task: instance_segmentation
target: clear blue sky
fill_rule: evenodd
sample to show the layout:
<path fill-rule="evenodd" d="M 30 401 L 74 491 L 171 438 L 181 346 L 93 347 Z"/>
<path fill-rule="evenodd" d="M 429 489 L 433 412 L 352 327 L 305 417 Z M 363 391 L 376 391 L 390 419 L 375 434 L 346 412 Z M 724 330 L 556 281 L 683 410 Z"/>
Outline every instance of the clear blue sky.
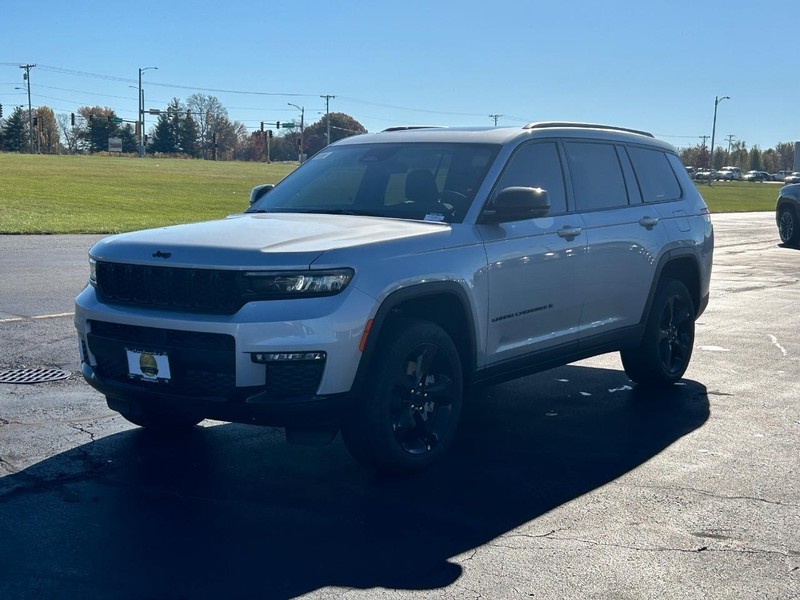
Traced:
<path fill-rule="evenodd" d="M 158 66 L 143 75 L 147 108 L 163 108 L 174 96 L 184 100 L 195 91 L 217 96 L 228 109 L 230 118 L 257 130 L 261 121 L 300 119 L 290 102 L 305 107 L 307 124 L 318 120 L 326 105 L 320 95 L 331 94 L 330 110 L 350 114 L 371 131 L 402 124 L 493 125 L 490 114 L 501 114 L 497 124 L 520 126 L 530 121 L 567 120 L 609 123 L 647 130 L 677 146 L 692 146 L 711 133 L 715 96 L 731 96 L 718 106 L 717 145 L 729 135 L 766 149 L 779 142 L 800 140 L 800 31 L 797 0 L 749 2 L 685 0 L 593 1 L 353 0 L 292 2 L 245 0 L 214 2 L 175 0 L 126 2 L 82 0 L 1 0 L 0 5 L 0 100 L 8 116 L 10 107 L 27 103 L 19 64 L 38 64 L 31 72 L 32 103 L 68 113 L 84 105 L 108 106 L 125 119 L 136 120 L 138 67 Z"/>

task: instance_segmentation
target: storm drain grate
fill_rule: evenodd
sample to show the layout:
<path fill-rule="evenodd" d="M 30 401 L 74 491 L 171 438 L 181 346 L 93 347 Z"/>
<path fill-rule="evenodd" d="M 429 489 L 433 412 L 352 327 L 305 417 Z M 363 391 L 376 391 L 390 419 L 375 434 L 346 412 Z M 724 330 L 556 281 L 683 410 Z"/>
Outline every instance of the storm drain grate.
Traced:
<path fill-rule="evenodd" d="M 0 383 L 19 384 L 32 384 L 62 380 L 69 377 L 70 373 L 59 369 L 47 368 L 25 368 L 23 369 L 16 369 L 0 371 Z"/>

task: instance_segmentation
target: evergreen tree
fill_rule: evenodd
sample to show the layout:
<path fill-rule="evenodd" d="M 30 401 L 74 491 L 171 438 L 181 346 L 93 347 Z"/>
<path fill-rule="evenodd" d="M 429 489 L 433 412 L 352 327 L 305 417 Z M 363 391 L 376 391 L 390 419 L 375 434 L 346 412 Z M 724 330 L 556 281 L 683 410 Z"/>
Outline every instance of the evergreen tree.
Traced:
<path fill-rule="evenodd" d="M 182 152 L 194 158 L 200 156 L 200 150 L 198 137 L 199 133 L 197 125 L 192 117 L 191 112 L 187 111 L 186 115 L 179 120 L 177 130 L 177 144 Z"/>
<path fill-rule="evenodd" d="M 126 124 L 124 127 L 120 128 L 119 136 L 122 140 L 122 153 L 138 153 L 138 147 L 134 129 L 131 124 Z"/>
<path fill-rule="evenodd" d="M 173 153 L 177 152 L 176 143 L 176 138 L 172 121 L 172 115 L 164 112 L 159 115 L 157 123 L 151 134 L 149 150 L 155 153 Z"/>
<path fill-rule="evenodd" d="M 21 107 L 16 107 L 10 116 L 5 120 L 5 124 L 3 128 L 3 150 L 10 152 L 26 152 L 28 148 L 27 123 L 25 121 L 24 112 Z"/>
<path fill-rule="evenodd" d="M 115 113 L 109 108 L 96 107 L 80 107 L 79 112 L 87 123 L 80 133 L 81 139 L 90 152 L 102 152 L 108 150 L 108 137 L 120 137 L 121 129 L 118 124 L 114 123 Z"/>

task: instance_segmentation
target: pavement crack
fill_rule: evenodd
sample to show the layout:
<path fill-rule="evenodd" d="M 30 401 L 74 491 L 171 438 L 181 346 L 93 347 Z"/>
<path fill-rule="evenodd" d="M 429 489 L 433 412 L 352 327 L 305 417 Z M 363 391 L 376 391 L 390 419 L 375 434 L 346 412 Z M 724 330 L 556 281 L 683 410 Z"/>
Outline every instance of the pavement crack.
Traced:
<path fill-rule="evenodd" d="M 606 547 L 639 552 L 671 552 L 689 554 L 696 554 L 707 552 L 748 555 L 775 555 L 785 557 L 794 556 L 795 552 L 791 550 L 787 551 L 744 548 L 740 549 L 730 548 L 713 548 L 706 546 L 702 546 L 694 548 L 660 547 L 653 547 L 608 543 L 590 539 L 568 536 L 553 536 L 554 531 L 543 535 L 533 535 L 517 534 L 505 537 L 517 537 L 541 539 L 547 539 L 553 541 L 567 541 L 576 542 L 593 547 Z M 507 548 L 517 548 L 510 545 L 496 543 L 492 546 Z M 537 549 L 545 549 L 543 546 Z"/>
<path fill-rule="evenodd" d="M 91 431 L 85 428 L 77 423 L 70 423 L 69 426 L 74 429 L 89 436 L 90 438 L 90 442 L 95 442 L 95 434 Z"/>
<path fill-rule="evenodd" d="M 619 482 L 612 482 L 613 485 L 618 485 L 643 489 L 653 489 L 672 492 L 678 491 L 689 492 L 721 500 L 740 500 L 756 502 L 760 502 L 772 505 L 790 508 L 800 508 L 799 504 L 789 503 L 753 496 L 737 495 L 737 496 L 721 494 L 700 489 L 684 487 L 644 486 L 635 485 Z"/>
<path fill-rule="evenodd" d="M 8 462 L 0 456 L 0 468 L 10 474 L 16 474 L 19 470 L 14 465 Z"/>

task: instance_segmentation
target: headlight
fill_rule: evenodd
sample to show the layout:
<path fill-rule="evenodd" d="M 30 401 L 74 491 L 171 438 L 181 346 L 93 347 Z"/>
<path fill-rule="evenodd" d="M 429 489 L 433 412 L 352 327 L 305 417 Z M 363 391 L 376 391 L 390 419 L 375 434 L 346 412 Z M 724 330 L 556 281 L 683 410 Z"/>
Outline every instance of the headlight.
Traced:
<path fill-rule="evenodd" d="M 334 295 L 344 290 L 351 280 L 354 273 L 352 269 L 338 269 L 327 271 L 277 272 L 263 272 L 253 271 L 244 273 L 244 280 L 246 288 L 246 294 L 253 299 L 271 299 L 295 297 L 310 297 Z"/>
<path fill-rule="evenodd" d="M 97 264 L 95 259 L 89 258 L 89 282 L 92 286 L 97 284 L 97 277 L 96 272 Z"/>

